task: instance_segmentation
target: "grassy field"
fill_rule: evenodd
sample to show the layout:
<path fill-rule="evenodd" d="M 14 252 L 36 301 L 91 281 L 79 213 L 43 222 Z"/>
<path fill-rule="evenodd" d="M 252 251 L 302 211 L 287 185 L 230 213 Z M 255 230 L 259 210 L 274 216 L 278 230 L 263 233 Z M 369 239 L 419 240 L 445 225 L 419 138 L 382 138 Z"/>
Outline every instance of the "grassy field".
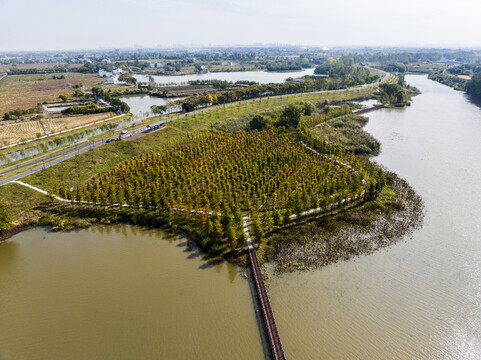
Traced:
<path fill-rule="evenodd" d="M 311 131 L 313 135 L 330 143 L 342 144 L 347 149 L 357 154 L 366 155 L 378 155 L 380 148 L 380 143 L 373 137 L 361 128 L 367 123 L 368 119 L 362 116 L 351 114 L 350 114 L 332 119 L 318 125 Z"/>
<path fill-rule="evenodd" d="M 223 107 L 199 114 L 192 114 L 185 118 L 179 119 L 167 124 L 166 126 L 175 128 L 183 132 L 213 130 L 245 130 L 252 116 L 259 113 L 279 110 L 291 103 L 308 101 L 314 104 L 321 103 L 327 100 L 329 102 L 337 102 L 369 97 L 373 95 L 374 91 L 372 87 L 363 88 L 343 91 L 331 92 L 311 93 L 273 98 L 263 98 L 259 100 Z"/>

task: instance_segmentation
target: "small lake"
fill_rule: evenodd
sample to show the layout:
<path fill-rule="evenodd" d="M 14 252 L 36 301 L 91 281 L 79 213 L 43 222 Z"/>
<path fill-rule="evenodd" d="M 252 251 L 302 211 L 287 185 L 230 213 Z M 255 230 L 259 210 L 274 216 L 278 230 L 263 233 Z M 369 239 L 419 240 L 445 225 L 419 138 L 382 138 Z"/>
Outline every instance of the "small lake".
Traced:
<path fill-rule="evenodd" d="M 232 72 L 215 72 L 189 75 L 169 76 L 162 76 L 154 75 L 153 78 L 157 84 L 179 85 L 186 84 L 190 81 L 195 80 L 223 80 L 233 82 L 245 80 L 257 82 L 261 84 L 272 83 L 279 83 L 283 82 L 290 77 L 294 78 L 314 74 L 314 68 L 299 71 L 281 72 L 254 71 Z M 133 76 L 140 82 L 148 82 L 148 76 L 138 74 Z"/>
<path fill-rule="evenodd" d="M 135 120 L 139 120 L 147 118 L 153 116 L 151 109 L 151 105 L 166 105 L 169 101 L 173 101 L 183 99 L 182 97 L 176 98 L 161 98 L 148 95 L 132 95 L 128 96 L 120 97 L 119 100 L 123 101 L 130 106 L 130 111 L 133 115 Z M 171 109 L 171 111 L 176 111 L 176 109 Z"/>

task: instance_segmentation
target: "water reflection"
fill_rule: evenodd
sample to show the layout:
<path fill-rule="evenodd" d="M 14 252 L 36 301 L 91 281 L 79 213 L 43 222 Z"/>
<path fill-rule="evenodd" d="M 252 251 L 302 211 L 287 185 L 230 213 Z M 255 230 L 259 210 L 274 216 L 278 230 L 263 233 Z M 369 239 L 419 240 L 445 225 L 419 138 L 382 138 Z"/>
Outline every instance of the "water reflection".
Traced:
<path fill-rule="evenodd" d="M 17 242 L 11 241 L 0 241 L 0 275 L 2 275 L 3 271 L 10 267 L 18 261 L 20 256 L 20 246 Z"/>

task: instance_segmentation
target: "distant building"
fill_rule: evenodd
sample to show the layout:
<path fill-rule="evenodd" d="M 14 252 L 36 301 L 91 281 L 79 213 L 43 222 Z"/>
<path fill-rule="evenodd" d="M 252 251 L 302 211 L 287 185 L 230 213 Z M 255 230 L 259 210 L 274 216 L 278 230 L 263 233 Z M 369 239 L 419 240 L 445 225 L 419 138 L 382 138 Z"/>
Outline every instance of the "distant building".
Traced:
<path fill-rule="evenodd" d="M 149 62 L 149 68 L 163 68 L 164 66 L 164 64 L 162 63 L 157 63 Z"/>
<path fill-rule="evenodd" d="M 113 69 L 112 74 L 115 75 L 121 75 L 123 72 L 124 71 L 120 68 L 115 68 L 117 69 Z"/>
<path fill-rule="evenodd" d="M 109 76 L 105 82 L 102 83 L 107 84 L 119 84 L 120 82 L 118 78 L 118 76 L 110 76 L 110 78 Z"/>
<path fill-rule="evenodd" d="M 99 77 L 111 77 L 114 75 L 110 72 L 109 72 L 104 69 L 100 68 L 98 72 Z"/>

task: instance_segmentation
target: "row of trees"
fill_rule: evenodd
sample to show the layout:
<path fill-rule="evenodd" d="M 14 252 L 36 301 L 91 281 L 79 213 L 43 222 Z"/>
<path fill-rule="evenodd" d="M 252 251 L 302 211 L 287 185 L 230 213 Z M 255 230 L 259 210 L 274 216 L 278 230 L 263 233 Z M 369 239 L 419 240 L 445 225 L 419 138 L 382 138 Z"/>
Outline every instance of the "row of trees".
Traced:
<path fill-rule="evenodd" d="M 275 126 L 277 127 L 282 126 L 288 128 L 297 128 L 301 120 L 304 115 L 309 116 L 312 114 L 315 108 L 310 102 L 299 102 L 297 103 L 291 104 L 285 107 L 282 112 L 274 112 L 254 115 L 250 122 L 250 128 L 254 130 L 258 130 Z"/>
<path fill-rule="evenodd" d="M 398 84 L 386 83 L 380 84 L 381 102 L 393 105 L 403 105 L 409 102 L 410 98 L 405 88 Z"/>
<path fill-rule="evenodd" d="M 96 86 L 92 88 L 92 93 L 96 98 L 105 100 L 105 101 L 110 103 L 111 106 L 114 111 L 122 113 L 126 113 L 130 111 L 130 108 L 128 104 L 118 99 L 111 96 L 110 90 L 106 91 L 101 88 L 97 86 Z"/>
<path fill-rule="evenodd" d="M 327 62 L 316 67 L 314 73 L 318 75 L 328 75 L 332 79 L 341 79 L 343 84 L 347 86 L 352 86 L 375 82 L 380 77 L 372 74 L 370 70 L 364 67 L 356 65 L 346 65 L 343 63 L 332 61 L 331 62 Z"/>
<path fill-rule="evenodd" d="M 26 116 L 31 116 L 36 113 L 42 111 L 42 106 L 43 105 L 39 104 L 36 106 L 34 106 L 27 109 L 16 109 L 6 112 L 3 117 L 3 120 L 16 120 Z"/>
<path fill-rule="evenodd" d="M 292 81 L 275 84 L 253 85 L 232 90 L 217 92 L 214 95 L 192 96 L 180 101 L 183 111 L 192 111 L 205 106 L 228 103 L 256 98 L 272 96 L 279 96 L 298 93 L 310 92 L 328 90 L 336 90 L 358 85 L 362 85 L 368 83 L 372 83 L 380 78 L 376 75 L 372 75 L 369 70 L 359 66 L 347 67 L 343 65 L 338 65 L 349 70 L 345 72 L 333 72 L 332 77 L 306 76 L 300 81 Z"/>

